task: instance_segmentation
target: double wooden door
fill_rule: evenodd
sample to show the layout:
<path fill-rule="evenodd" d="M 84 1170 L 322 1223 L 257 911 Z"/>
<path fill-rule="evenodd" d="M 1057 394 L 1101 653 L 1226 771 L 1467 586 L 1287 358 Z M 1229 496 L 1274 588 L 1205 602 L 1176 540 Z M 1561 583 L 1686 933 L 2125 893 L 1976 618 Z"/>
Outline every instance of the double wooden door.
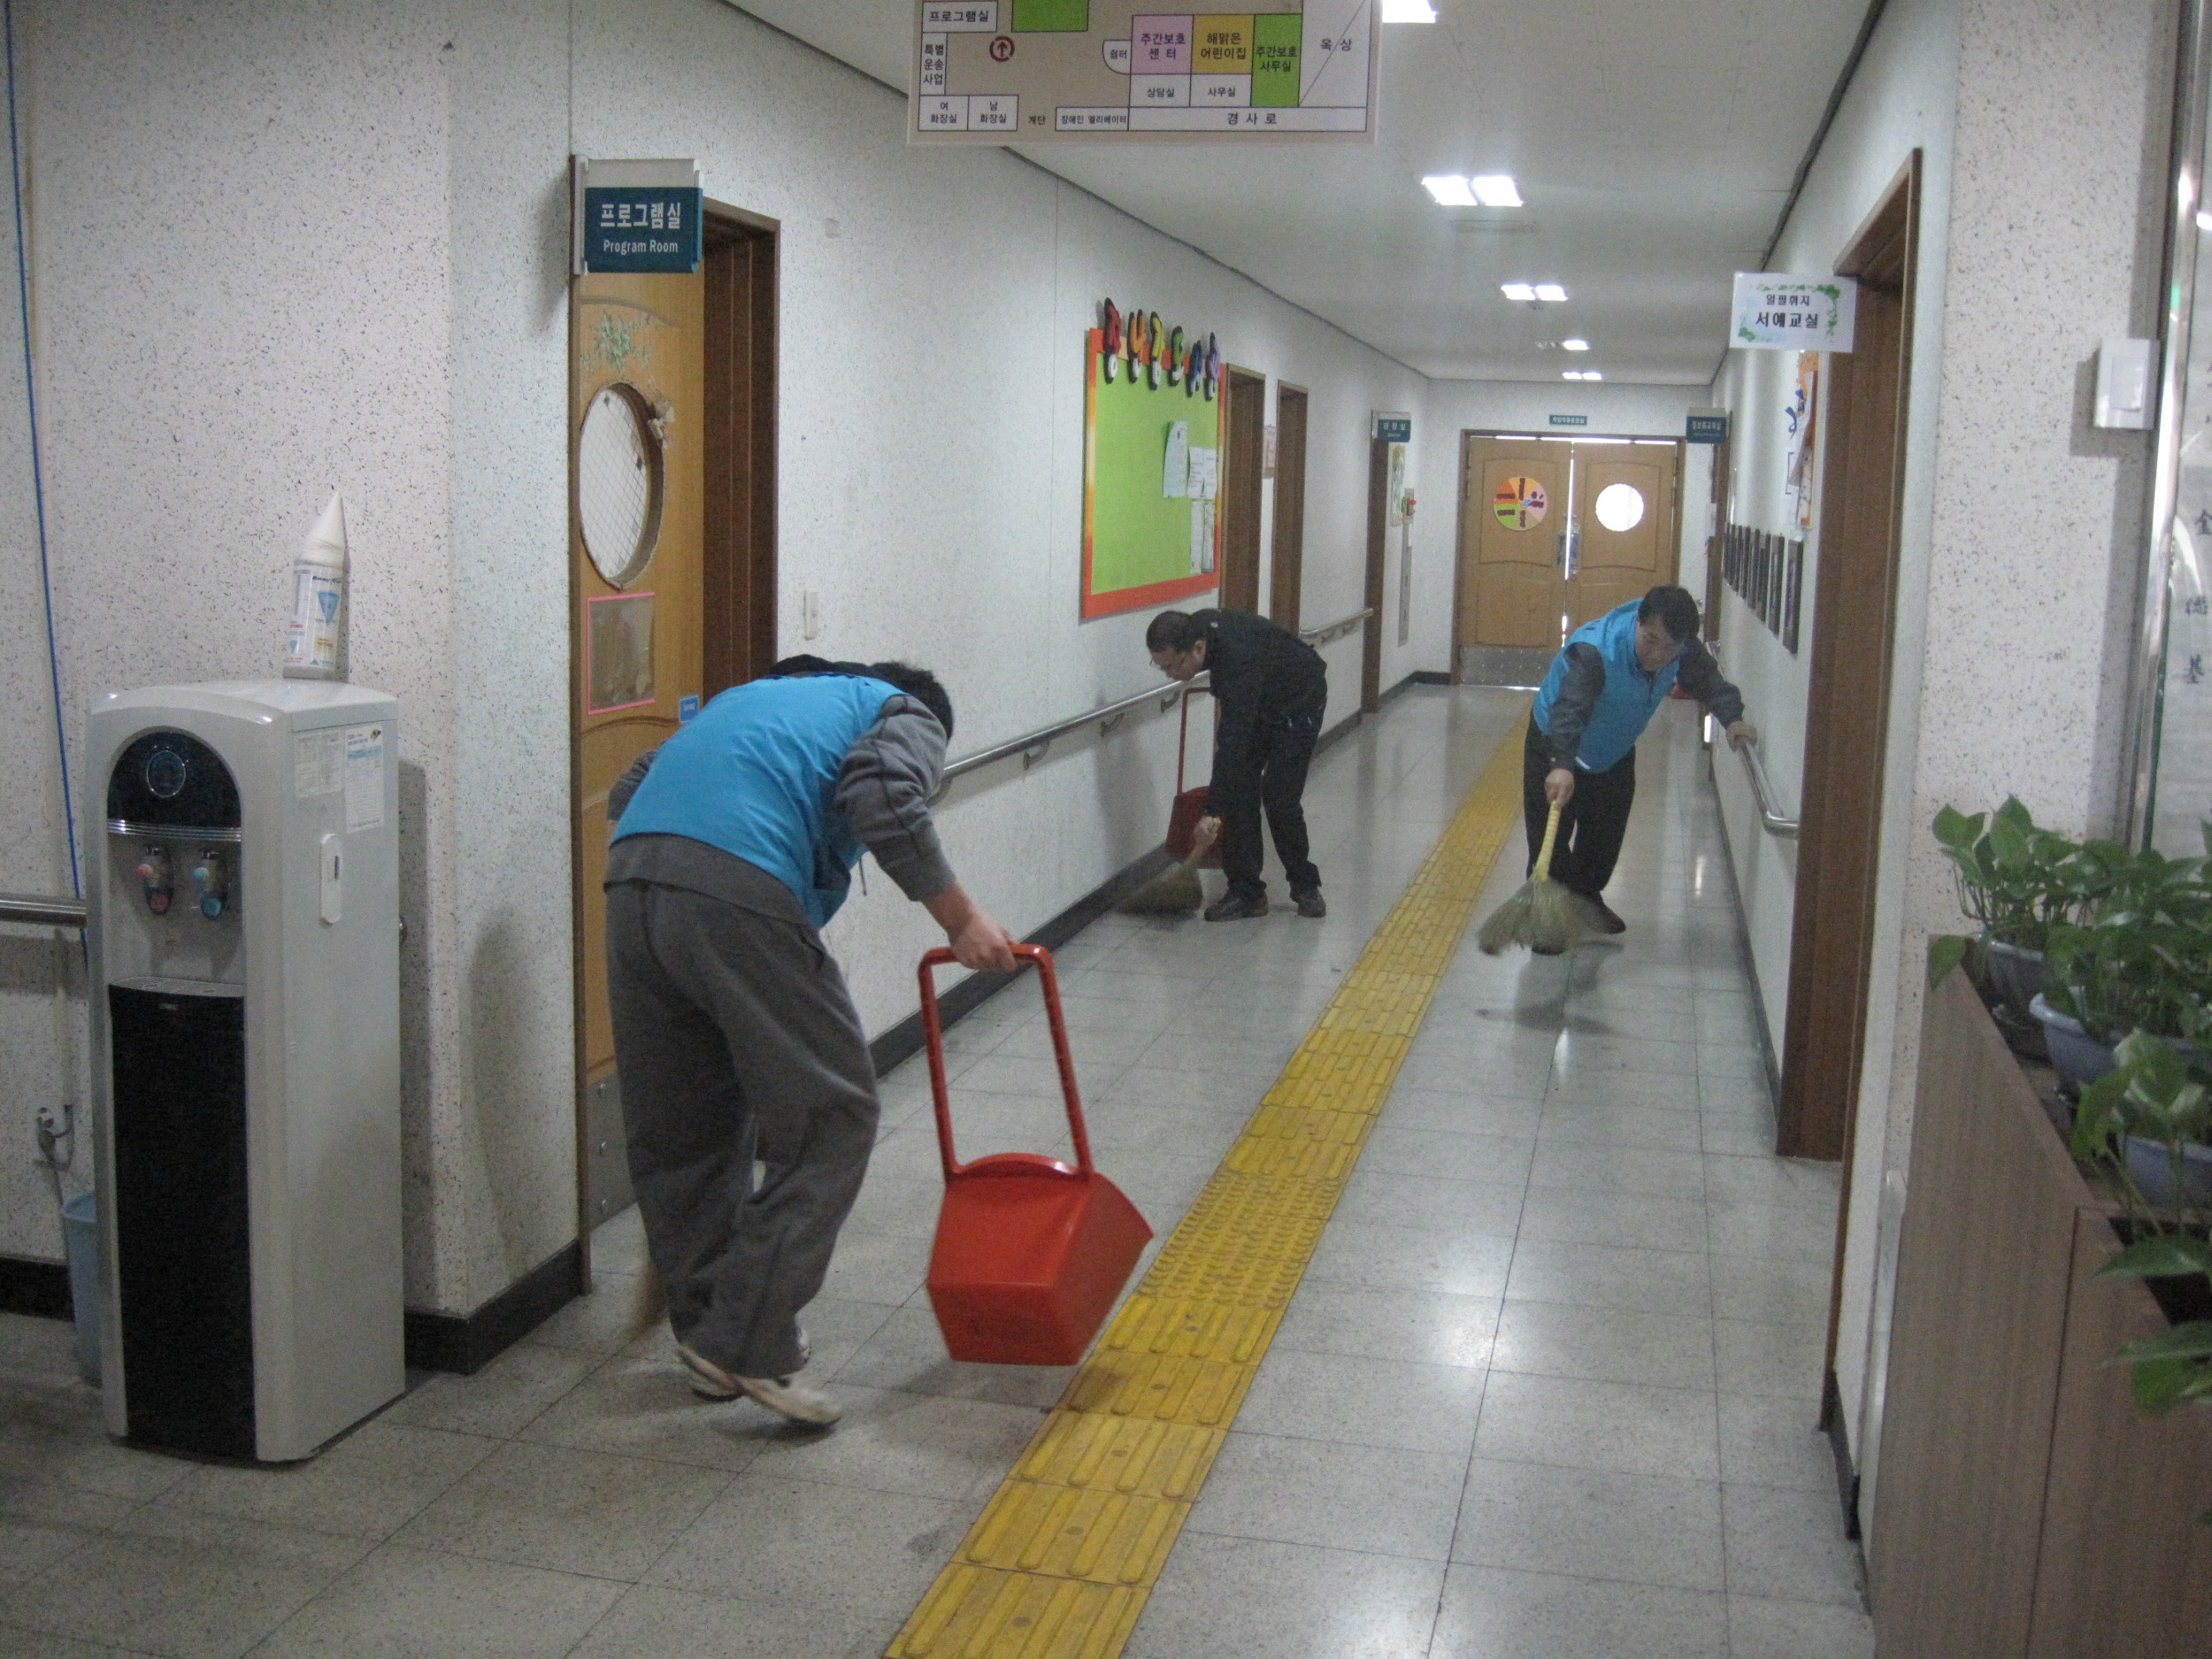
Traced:
<path fill-rule="evenodd" d="M 1663 440 L 1571 440 L 1468 434 L 1464 449 L 1455 644 L 1556 650 L 1571 630 L 1675 576 L 1678 536 L 1679 443 Z"/>

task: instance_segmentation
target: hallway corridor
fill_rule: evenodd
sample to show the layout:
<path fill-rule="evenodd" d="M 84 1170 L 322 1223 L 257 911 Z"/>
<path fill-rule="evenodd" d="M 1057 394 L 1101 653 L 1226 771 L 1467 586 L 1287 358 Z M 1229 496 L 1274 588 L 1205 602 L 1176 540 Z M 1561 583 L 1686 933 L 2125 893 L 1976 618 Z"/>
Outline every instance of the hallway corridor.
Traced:
<path fill-rule="evenodd" d="M 1469 932 L 1125 1653 L 1152 1659 L 1867 1659 L 1874 1649 L 1817 1415 L 1838 1171 L 1778 1158 L 1717 809 L 1691 707 L 1667 708 L 1641 747 L 1640 801 L 1610 898 L 1630 931 L 1555 960 L 1479 955 Z M 882 1652 L 1033 1432 L 1069 1373 L 949 1363 L 920 1287 L 941 1187 L 926 1075 L 918 1059 L 887 1078 L 879 1148 L 809 1327 L 814 1362 L 848 1414 L 827 1435 L 690 1398 L 664 1328 L 639 1326 L 634 1212 L 594 1241 L 599 1286 L 472 1379 L 436 1375 L 311 1463 L 282 1471 L 197 1465 L 111 1444 L 60 1323 L 0 1315 L 0 1659 L 90 1659 L 93 1655 L 856 1659 Z M 1219 925 L 1102 919 L 1057 956 L 1095 1157 L 1165 1239 L 1502 742 L 1519 746 L 1525 696 L 1415 687 L 1317 762 L 1307 802 L 1331 915 Z M 948 1045 L 961 1156 L 1064 1144 L 1049 1041 L 1031 975 L 953 1029 Z M 1521 880 L 1517 825 L 1476 915 Z"/>

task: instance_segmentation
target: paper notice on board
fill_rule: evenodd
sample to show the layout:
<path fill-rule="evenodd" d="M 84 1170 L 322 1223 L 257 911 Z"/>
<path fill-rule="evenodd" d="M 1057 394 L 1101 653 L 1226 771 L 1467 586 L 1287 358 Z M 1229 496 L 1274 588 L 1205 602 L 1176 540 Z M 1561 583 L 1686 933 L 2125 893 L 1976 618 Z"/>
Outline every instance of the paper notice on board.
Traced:
<path fill-rule="evenodd" d="M 344 735 L 344 782 L 347 828 L 349 833 L 380 827 L 384 822 L 386 746 L 384 727 L 379 724 L 347 727 Z"/>
<path fill-rule="evenodd" d="M 1210 501 L 1217 498 L 1219 451 L 1216 448 L 1192 448 L 1189 452 L 1189 493 L 1192 497 Z"/>
<path fill-rule="evenodd" d="M 1190 509 L 1191 535 L 1189 571 L 1194 575 L 1210 573 L 1214 567 L 1216 505 L 1213 501 L 1193 497 Z"/>
<path fill-rule="evenodd" d="M 1164 463 L 1163 494 L 1165 498 L 1184 498 L 1189 495 L 1191 454 L 1187 420 L 1170 423 L 1167 428 Z"/>

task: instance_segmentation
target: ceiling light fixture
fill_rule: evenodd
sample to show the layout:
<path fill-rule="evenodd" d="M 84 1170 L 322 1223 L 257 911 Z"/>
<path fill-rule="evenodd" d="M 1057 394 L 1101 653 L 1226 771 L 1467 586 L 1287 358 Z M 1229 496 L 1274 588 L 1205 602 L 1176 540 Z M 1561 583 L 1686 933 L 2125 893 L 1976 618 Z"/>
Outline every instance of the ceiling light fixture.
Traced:
<path fill-rule="evenodd" d="M 1579 338 L 1569 338 L 1560 342 L 1562 349 L 1571 352 L 1586 352 L 1591 349 L 1588 341 Z"/>
<path fill-rule="evenodd" d="M 1569 370 L 1563 372 L 1563 379 L 1578 381 L 1601 381 L 1603 378 L 1601 372 L 1594 371 Z"/>
<path fill-rule="evenodd" d="M 1435 23 L 1438 15 L 1426 0 L 1382 0 L 1380 19 L 1383 23 Z"/>
<path fill-rule="evenodd" d="M 1467 181 L 1482 205 L 1489 207 L 1517 207 L 1525 205 L 1511 175 L 1476 175 Z"/>
<path fill-rule="evenodd" d="M 1502 285 L 1502 292 L 1510 301 L 1517 303 L 1534 303 L 1537 298 L 1536 289 L 1530 284 L 1509 282 Z"/>
<path fill-rule="evenodd" d="M 1555 283 L 1540 283 L 1535 287 L 1535 296 L 1539 301 L 1549 303 L 1564 303 L 1568 298 L 1568 294 L 1563 286 Z"/>
<path fill-rule="evenodd" d="M 1425 176 L 1421 182 L 1438 204 L 1449 207 L 1471 207 L 1481 205 L 1465 176 L 1453 174 Z"/>

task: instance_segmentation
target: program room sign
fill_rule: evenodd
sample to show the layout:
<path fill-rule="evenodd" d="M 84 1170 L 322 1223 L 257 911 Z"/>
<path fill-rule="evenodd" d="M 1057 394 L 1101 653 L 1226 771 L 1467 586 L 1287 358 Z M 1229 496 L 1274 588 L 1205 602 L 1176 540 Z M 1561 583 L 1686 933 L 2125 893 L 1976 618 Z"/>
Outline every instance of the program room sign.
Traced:
<path fill-rule="evenodd" d="M 580 159 L 576 163 L 575 273 L 691 273 L 701 263 L 703 194 L 695 165 L 688 160 L 615 161 Z"/>
<path fill-rule="evenodd" d="M 1733 318 L 1730 345 L 1738 348 L 1847 352 L 1852 349 L 1856 286 L 1852 279 L 1838 276 L 1798 277 L 1782 273 L 1735 273 Z"/>
<path fill-rule="evenodd" d="M 1376 134 L 1376 8 L 1372 0 L 1258 0 L 1249 12 L 1163 13 L 1158 0 L 916 0 L 909 142 L 941 143 L 1372 142 Z"/>

